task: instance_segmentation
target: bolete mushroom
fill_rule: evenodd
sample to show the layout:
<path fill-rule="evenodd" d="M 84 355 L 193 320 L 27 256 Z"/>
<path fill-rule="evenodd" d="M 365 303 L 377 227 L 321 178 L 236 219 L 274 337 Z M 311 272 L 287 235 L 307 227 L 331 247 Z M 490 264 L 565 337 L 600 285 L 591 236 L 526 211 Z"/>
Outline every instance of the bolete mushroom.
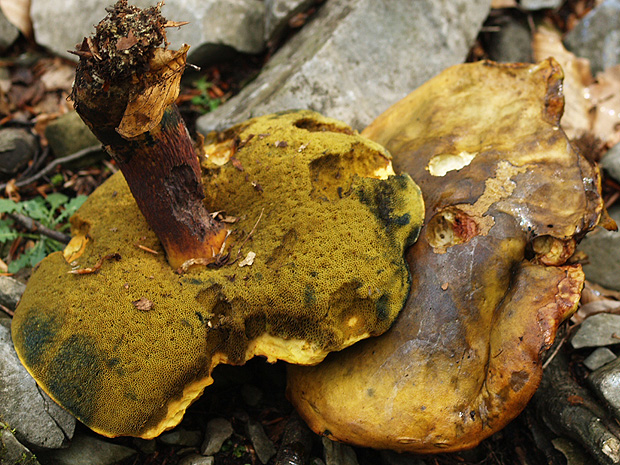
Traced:
<path fill-rule="evenodd" d="M 208 137 L 201 167 L 171 98 L 164 109 L 153 110 L 149 92 L 169 95 L 152 74 L 176 65 L 161 65 L 161 57 L 170 55 L 155 38 L 166 23 L 157 9 L 139 10 L 119 1 L 97 28 L 97 34 L 82 45 L 79 69 L 92 74 L 77 75 L 74 94 L 80 112 L 123 169 L 98 188 L 71 220 L 74 238 L 65 252 L 50 255 L 35 269 L 13 319 L 12 334 L 19 357 L 42 388 L 57 402 L 98 433 L 108 436 L 130 435 L 151 439 L 179 422 L 189 404 L 212 382 L 211 372 L 218 363 L 241 364 L 255 355 L 301 364 L 318 363 L 326 354 L 387 330 L 403 306 L 411 283 L 403 252 L 418 236 L 424 212 L 420 191 L 408 175 L 393 175 L 389 154 L 380 145 L 360 136 L 343 123 L 305 110 L 262 116 Z M 174 63 L 183 62 L 185 57 L 173 51 Z M 133 105 L 147 94 L 147 102 Z"/>
<path fill-rule="evenodd" d="M 482 62 L 449 68 L 382 114 L 362 134 L 386 146 L 393 153 L 395 170 L 409 173 L 425 193 L 426 221 L 417 243 L 406 253 L 414 281 L 405 307 L 388 333 L 331 355 L 315 367 L 289 367 L 288 394 L 294 405 L 315 432 L 336 440 L 367 447 L 425 453 L 453 451 L 473 447 L 517 416 L 531 398 L 542 377 L 542 357 L 553 341 L 559 324 L 576 309 L 584 279 L 580 265 L 571 261 L 576 241 L 599 222 L 602 211 L 599 170 L 572 148 L 560 126 L 563 105 L 561 68 L 552 58 L 535 65 Z"/>

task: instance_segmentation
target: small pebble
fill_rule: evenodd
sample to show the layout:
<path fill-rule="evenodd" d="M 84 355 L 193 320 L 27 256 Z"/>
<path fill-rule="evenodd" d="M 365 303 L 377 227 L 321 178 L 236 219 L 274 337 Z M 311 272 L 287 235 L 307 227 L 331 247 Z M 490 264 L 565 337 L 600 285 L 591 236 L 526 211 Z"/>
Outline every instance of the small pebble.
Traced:
<path fill-rule="evenodd" d="M 583 322 L 571 340 L 571 345 L 576 349 L 587 347 L 597 347 L 616 344 L 620 344 L 620 315 L 605 313 L 600 313 L 589 317 Z"/>
<path fill-rule="evenodd" d="M 585 366 L 589 369 L 593 371 L 616 359 L 616 355 L 609 349 L 605 347 L 599 347 L 588 356 L 583 362 Z"/>
<path fill-rule="evenodd" d="M 269 460 L 277 453 L 274 443 L 269 439 L 260 423 L 250 419 L 247 424 L 248 435 L 251 441 L 255 451 L 261 463 L 266 464 L 270 461 Z"/>
<path fill-rule="evenodd" d="M 219 452 L 224 443 L 233 433 L 233 428 L 230 422 L 223 418 L 214 418 L 207 423 L 205 437 L 201 449 L 201 454 L 204 455 L 209 456 Z"/>
<path fill-rule="evenodd" d="M 178 428 L 170 432 L 162 434 L 159 439 L 162 443 L 170 445 L 183 446 L 189 446 L 194 447 L 199 445 L 201 441 L 202 437 L 201 433 L 198 431 L 189 431 L 182 428 Z"/>
<path fill-rule="evenodd" d="M 204 456 L 196 454 L 192 454 L 188 456 L 181 459 L 178 463 L 178 465 L 214 465 L 214 457 L 210 456 Z"/>

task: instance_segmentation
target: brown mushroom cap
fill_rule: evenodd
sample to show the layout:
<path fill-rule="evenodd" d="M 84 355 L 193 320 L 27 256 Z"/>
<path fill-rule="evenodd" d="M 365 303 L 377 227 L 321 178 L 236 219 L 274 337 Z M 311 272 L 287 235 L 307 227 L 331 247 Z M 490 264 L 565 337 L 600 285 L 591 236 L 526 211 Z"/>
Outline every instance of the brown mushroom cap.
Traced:
<path fill-rule="evenodd" d="M 446 70 L 381 115 L 363 134 L 385 145 L 393 153 L 395 170 L 410 173 L 425 194 L 426 220 L 418 242 L 406 253 L 413 279 L 409 300 L 392 328 L 383 336 L 362 342 L 342 352 L 331 354 L 317 367 L 290 367 L 288 393 L 292 402 L 314 431 L 334 439 L 367 447 L 426 453 L 450 451 L 473 447 L 517 416 L 537 389 L 542 373 L 541 357 L 553 341 L 559 324 L 576 309 L 584 279 L 580 265 L 568 263 L 576 240 L 597 224 L 602 210 L 599 171 L 573 150 L 559 124 L 563 108 L 560 66 L 551 59 L 536 65 L 502 65 L 488 62 L 460 65 Z"/>
<path fill-rule="evenodd" d="M 317 363 L 330 351 L 341 349 L 361 339 L 387 330 L 404 304 L 410 281 L 403 255 L 420 230 L 423 210 L 420 192 L 408 175 L 386 176 L 391 170 L 389 155 L 381 146 L 356 134 L 343 123 L 306 111 L 263 116 L 214 136 L 206 151 L 212 155 L 202 165 L 208 211 L 220 211 L 232 232 L 216 267 L 195 267 L 180 275 L 170 268 L 158 240 L 141 215 L 121 175 L 114 175 L 91 196 L 72 220 L 74 239 L 66 254 L 80 257 L 70 265 L 60 252 L 47 257 L 34 272 L 16 312 L 12 328 L 16 349 L 25 366 L 48 394 L 92 429 L 107 436 L 130 435 L 150 438 L 179 423 L 187 406 L 211 383 L 211 370 L 219 363 L 241 364 L 255 355 L 297 363 Z M 245 259 L 250 251 L 256 254 L 253 262 Z M 97 272 L 76 274 L 89 268 Z"/>

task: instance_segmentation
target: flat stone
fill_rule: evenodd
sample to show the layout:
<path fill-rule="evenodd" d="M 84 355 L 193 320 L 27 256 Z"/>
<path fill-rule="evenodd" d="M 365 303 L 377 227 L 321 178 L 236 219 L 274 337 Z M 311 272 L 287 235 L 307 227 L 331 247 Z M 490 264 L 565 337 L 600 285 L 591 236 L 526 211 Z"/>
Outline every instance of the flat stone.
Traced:
<path fill-rule="evenodd" d="M 565 36 L 564 43 L 567 49 L 579 56 L 590 60 L 592 73 L 595 74 L 620 63 L 620 0 L 606 0 L 591 11 Z"/>
<path fill-rule="evenodd" d="M 0 53 L 4 52 L 16 41 L 19 36 L 19 32 L 18 28 L 11 23 L 5 16 L 0 9 Z"/>
<path fill-rule="evenodd" d="M 177 49 L 184 43 L 191 44 L 190 61 L 197 62 L 196 56 L 215 53 L 214 49 L 231 48 L 244 53 L 260 53 L 265 47 L 264 34 L 265 6 L 262 0 L 167 0 L 161 12 L 165 18 L 175 21 L 190 21 L 186 26 L 168 29 L 168 38 L 172 48 Z M 94 33 L 94 26 L 107 15 L 104 9 L 115 2 L 108 0 L 91 0 L 87 2 L 80 0 L 32 0 L 30 9 L 37 43 L 63 57 L 76 61 L 76 57 L 66 51 L 74 49 L 84 38 Z M 142 8 L 154 5 L 154 0 L 133 0 L 129 3 Z"/>
<path fill-rule="evenodd" d="M 598 396 L 605 400 L 613 412 L 616 418 L 620 419 L 620 359 L 617 359 L 592 372 L 588 377 L 587 381 Z"/>
<path fill-rule="evenodd" d="M 192 454 L 188 456 L 181 459 L 178 463 L 178 465 L 214 465 L 215 461 L 214 457 L 210 456 L 204 456 L 196 454 Z"/>
<path fill-rule="evenodd" d="M 591 316 L 584 320 L 571 340 L 571 345 L 576 349 L 587 347 L 598 347 L 616 344 L 620 344 L 620 315 L 605 313 L 600 313 Z"/>
<path fill-rule="evenodd" d="M 325 465 L 358 465 L 356 454 L 352 447 L 344 444 L 332 441 L 324 436 L 322 442 L 324 449 Z"/>
<path fill-rule="evenodd" d="M 583 362 L 585 366 L 589 369 L 593 371 L 616 359 L 616 355 L 609 349 L 605 347 L 599 347 L 590 354 Z"/>
<path fill-rule="evenodd" d="M 75 419 L 57 405 L 45 394 L 38 387 L 33 379 L 20 362 L 14 349 L 9 328 L 4 325 L 0 325 L 0 382 L 0 418 L 15 430 L 15 434 L 18 440 L 28 446 L 53 449 L 65 446 L 73 434 L 75 426 Z"/>
<path fill-rule="evenodd" d="M 80 434 L 75 436 L 69 448 L 39 453 L 39 460 L 45 465 L 114 465 L 136 454 L 135 450 L 84 434 Z"/>
<path fill-rule="evenodd" d="M 530 10 L 553 9 L 560 7 L 564 0 L 520 0 L 520 7 L 526 10 Z"/>
<path fill-rule="evenodd" d="M 274 55 L 256 79 L 242 90 L 239 94 L 214 111 L 198 119 L 197 127 L 203 133 L 223 129 L 252 117 L 278 111 L 293 109 L 311 109 L 348 123 L 355 129 L 362 129 L 392 104 L 404 97 L 421 84 L 448 67 L 464 60 L 490 8 L 490 0 L 393 0 L 389 2 L 378 2 L 374 0 L 328 0 L 305 26 Z"/>
<path fill-rule="evenodd" d="M 26 287 L 23 283 L 9 276 L 0 276 L 0 304 L 12 310 L 14 310 Z"/>
<path fill-rule="evenodd" d="M 531 40 L 532 40 L 530 28 L 525 20 L 521 20 L 508 15 L 507 23 L 501 25 L 500 31 L 494 33 L 492 40 L 489 45 L 489 58 L 495 61 L 510 63 L 514 62 L 531 63 L 533 59 L 532 60 Z"/>
<path fill-rule="evenodd" d="M 620 144 L 616 144 L 611 148 L 608 151 L 600 160 L 600 164 L 604 171 L 606 175 L 607 175 L 620 184 Z"/>
<path fill-rule="evenodd" d="M 277 40 L 286 29 L 290 20 L 296 15 L 306 10 L 314 4 L 316 0 L 265 0 L 265 41 L 268 43 Z"/>
<path fill-rule="evenodd" d="M 170 445 L 196 447 L 201 443 L 202 438 L 202 434 L 198 431 L 194 431 L 186 430 L 182 428 L 176 428 L 169 432 L 163 434 L 158 438 L 162 443 Z"/>
<path fill-rule="evenodd" d="M 38 147 L 35 136 L 28 131 L 17 128 L 5 128 L 0 130 L 0 175 L 5 177 L 14 175 L 24 168 L 33 157 Z"/>
<path fill-rule="evenodd" d="M 620 291 L 620 232 L 614 231 L 608 231 L 600 227 L 598 227 L 583 239 L 578 248 L 581 251 L 585 252 L 588 256 L 588 263 L 583 268 L 587 279 L 608 288 Z M 610 215 L 620 226 L 620 205 L 616 205 L 609 210 Z"/>
<path fill-rule="evenodd" d="M 72 154 L 87 147 L 96 146 L 101 146 L 101 144 L 74 110 L 65 114 L 48 124 L 45 130 L 45 136 L 49 143 L 51 149 L 57 158 Z M 101 159 L 104 153 L 102 149 L 101 154 L 98 158 Z"/>
<path fill-rule="evenodd" d="M 0 465 L 40 465 L 36 458 L 29 449 L 28 449 L 19 442 L 6 424 L 0 422 Z"/>
<path fill-rule="evenodd" d="M 257 456 L 262 464 L 267 464 L 269 461 L 277 452 L 274 444 L 267 436 L 261 424 L 254 420 L 250 419 L 247 424 L 248 435 L 251 441 Z"/>
<path fill-rule="evenodd" d="M 207 423 L 205 437 L 201 449 L 201 454 L 208 456 L 213 455 L 219 451 L 224 443 L 233 433 L 233 428 L 231 423 L 227 420 L 223 418 L 214 418 Z"/>

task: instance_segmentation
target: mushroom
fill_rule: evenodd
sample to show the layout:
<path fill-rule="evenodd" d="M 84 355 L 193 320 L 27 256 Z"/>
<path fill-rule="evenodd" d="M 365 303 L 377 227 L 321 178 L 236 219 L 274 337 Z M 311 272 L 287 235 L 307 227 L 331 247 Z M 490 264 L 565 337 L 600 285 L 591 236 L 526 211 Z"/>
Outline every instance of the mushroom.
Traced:
<path fill-rule="evenodd" d="M 12 322 L 13 339 L 20 359 L 38 383 L 53 399 L 96 432 L 108 436 L 126 435 L 151 438 L 178 424 L 187 408 L 212 381 L 211 372 L 218 363 L 241 364 L 253 356 L 304 364 L 319 363 L 326 354 L 387 330 L 404 304 L 411 283 L 403 252 L 418 236 L 424 212 L 421 193 L 408 175 L 393 175 L 389 153 L 378 144 L 360 136 L 343 123 L 306 110 L 262 116 L 207 137 L 200 166 L 171 98 L 164 110 L 151 108 L 158 102 L 136 104 L 143 117 L 127 109 L 149 92 L 168 93 L 151 74 L 177 65 L 161 65 L 161 56 L 174 56 L 173 63 L 184 62 L 184 55 L 154 47 L 160 43 L 149 37 L 165 23 L 157 8 L 139 11 L 120 0 L 97 28 L 98 34 L 82 45 L 80 69 L 93 74 L 78 74 L 74 95 L 80 112 L 123 169 L 95 191 L 71 220 L 73 239 L 64 253 L 50 254 L 33 273 Z M 130 80 L 142 94 L 126 87 L 127 72 L 101 77 L 104 70 L 114 69 L 114 50 L 128 56 L 127 64 L 134 66 Z M 126 41 L 114 41 L 109 31 L 120 31 Z M 97 111 L 104 113 L 111 108 L 114 118 L 103 118 Z M 107 82 L 120 75 L 124 82 Z"/>
<path fill-rule="evenodd" d="M 562 70 L 552 58 L 535 65 L 482 62 L 449 68 L 379 116 L 362 134 L 384 145 L 393 153 L 395 170 L 409 173 L 424 191 L 426 208 L 425 224 L 417 242 L 406 254 L 413 280 L 407 304 L 388 333 L 331 355 L 315 367 L 288 367 L 288 397 L 315 432 L 336 440 L 367 447 L 424 453 L 455 451 L 473 447 L 517 416 L 529 401 L 541 380 L 543 356 L 554 340 L 558 325 L 576 310 L 585 276 L 573 256 L 576 242 L 599 222 L 603 210 L 598 169 L 573 149 L 559 125 L 563 109 Z"/>

